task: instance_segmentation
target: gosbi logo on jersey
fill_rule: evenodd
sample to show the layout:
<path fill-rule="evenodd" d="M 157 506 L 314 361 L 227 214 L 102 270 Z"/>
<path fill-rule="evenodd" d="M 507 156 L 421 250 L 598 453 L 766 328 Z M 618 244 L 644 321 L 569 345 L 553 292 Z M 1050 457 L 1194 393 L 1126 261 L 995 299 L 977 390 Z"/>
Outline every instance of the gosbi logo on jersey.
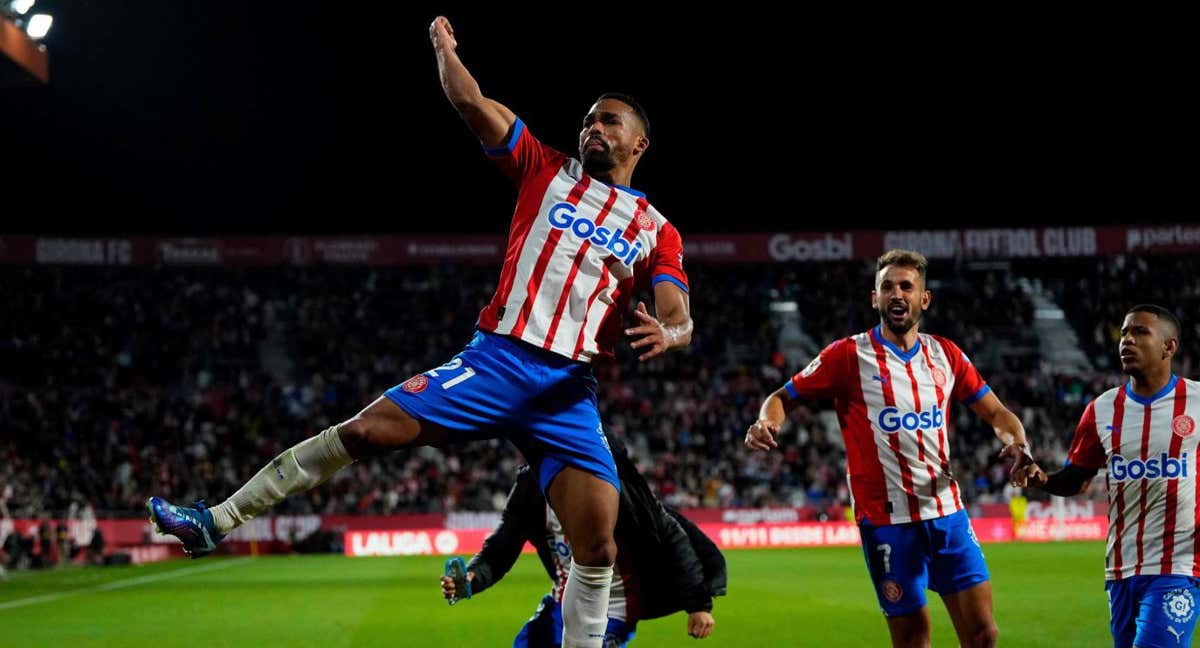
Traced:
<path fill-rule="evenodd" d="M 1182 454 L 1180 458 L 1172 458 L 1164 451 L 1159 457 L 1148 459 L 1144 461 L 1140 459 L 1128 459 L 1118 454 L 1112 455 L 1109 466 L 1109 475 L 1112 480 L 1119 482 L 1127 480 L 1156 479 L 1160 478 L 1175 479 L 1188 477 L 1188 456 L 1186 452 Z"/>
<path fill-rule="evenodd" d="M 548 219 L 551 226 L 561 230 L 568 230 L 581 239 L 588 240 L 594 245 L 610 252 L 626 266 L 631 266 L 642 249 L 642 243 L 638 241 L 631 243 L 623 238 L 624 230 L 619 228 L 615 229 L 597 225 L 593 220 L 583 216 L 577 216 L 575 206 L 565 202 L 560 202 L 552 206 L 548 213 Z"/>
<path fill-rule="evenodd" d="M 895 433 L 902 429 L 909 431 L 938 429 L 944 425 L 944 413 L 936 404 L 932 409 L 918 412 L 903 412 L 895 407 L 887 407 L 880 411 L 877 420 L 879 427 L 886 433 Z"/>

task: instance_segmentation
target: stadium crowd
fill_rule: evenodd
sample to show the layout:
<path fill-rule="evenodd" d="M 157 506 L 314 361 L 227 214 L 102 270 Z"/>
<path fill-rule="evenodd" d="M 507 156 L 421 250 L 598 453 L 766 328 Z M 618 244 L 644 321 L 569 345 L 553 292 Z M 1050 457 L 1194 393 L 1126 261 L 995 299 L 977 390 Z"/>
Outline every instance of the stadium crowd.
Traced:
<path fill-rule="evenodd" d="M 91 507 L 101 516 L 140 516 L 149 493 L 221 501 L 280 450 L 352 414 L 394 384 L 445 361 L 470 337 L 478 310 L 494 291 L 495 269 L 489 266 L 433 265 L 396 268 L 142 268 L 0 267 L 6 309 L 0 309 L 0 517 L 62 517 L 71 508 Z M 803 406 L 781 438 L 780 452 L 747 452 L 741 440 L 761 401 L 828 343 L 878 322 L 868 303 L 873 266 L 855 262 L 813 265 L 689 265 L 696 332 L 691 349 L 640 365 L 624 343 L 615 360 L 598 364 L 602 419 L 626 443 L 664 501 L 680 507 L 804 506 L 815 517 L 837 517 L 848 502 L 843 445 L 829 403 Z M 1200 311 L 1200 261 L 1186 257 L 1116 258 L 979 264 L 935 262 L 929 272 L 934 301 L 921 330 L 947 335 L 970 354 L 998 395 L 1023 419 L 1040 462 L 1060 466 L 1079 414 L 1090 399 L 1122 380 L 1112 369 L 1121 315 L 1132 304 L 1152 300 L 1174 306 L 1186 327 L 1177 371 L 1193 376 L 1200 326 L 1187 315 Z M 493 510 L 502 506 L 522 456 L 506 442 L 495 440 L 439 449 L 423 449 L 356 464 L 316 490 L 283 502 L 278 512 L 375 513 Z M 952 466 L 969 503 L 1001 501 L 1009 494 L 993 433 L 961 405 L 953 411 Z M 1039 360 L 1032 303 L 1022 278 L 1058 300 L 1095 370 L 1061 372 Z"/>

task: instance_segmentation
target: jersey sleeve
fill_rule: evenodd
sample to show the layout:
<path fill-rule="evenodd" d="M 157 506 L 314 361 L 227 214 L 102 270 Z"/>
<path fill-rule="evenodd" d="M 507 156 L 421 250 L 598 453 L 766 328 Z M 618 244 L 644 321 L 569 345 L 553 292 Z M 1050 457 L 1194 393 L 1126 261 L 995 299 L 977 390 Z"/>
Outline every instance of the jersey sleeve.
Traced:
<path fill-rule="evenodd" d="M 674 226 L 667 222 L 662 225 L 657 238 L 657 242 L 650 255 L 650 273 L 652 286 L 664 281 L 674 284 L 685 292 L 689 292 L 689 284 L 687 276 L 683 268 L 683 249 L 681 237 Z"/>
<path fill-rule="evenodd" d="M 854 342 L 846 337 L 829 345 L 800 372 L 794 375 L 783 387 L 792 399 L 800 398 L 814 400 L 841 397 L 845 392 L 850 380 L 857 380 L 858 376 L 851 363 L 854 358 Z"/>
<path fill-rule="evenodd" d="M 564 154 L 542 143 L 530 132 L 521 119 L 517 118 L 506 141 L 501 146 L 494 148 L 484 148 L 485 154 L 494 161 L 518 188 L 528 179 L 548 167 L 559 167 L 567 159 Z"/>
<path fill-rule="evenodd" d="M 1107 457 L 1097 429 L 1093 401 L 1087 405 L 1076 429 L 1068 454 L 1066 464 L 1089 470 L 1097 470 L 1105 464 Z"/>
<path fill-rule="evenodd" d="M 989 392 L 990 388 L 968 356 L 954 343 L 947 339 L 938 337 L 938 341 L 942 344 L 955 378 L 955 384 L 952 397 L 965 405 L 970 405 L 981 399 Z"/>

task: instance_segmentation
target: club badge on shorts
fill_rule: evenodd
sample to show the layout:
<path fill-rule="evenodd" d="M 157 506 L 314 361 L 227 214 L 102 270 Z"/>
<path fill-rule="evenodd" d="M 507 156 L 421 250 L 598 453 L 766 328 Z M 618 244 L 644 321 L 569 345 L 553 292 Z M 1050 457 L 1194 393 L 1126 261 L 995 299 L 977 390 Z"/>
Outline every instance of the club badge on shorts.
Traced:
<path fill-rule="evenodd" d="M 402 389 L 406 392 L 415 394 L 423 392 L 428 387 L 429 379 L 423 374 L 418 374 L 402 384 Z"/>
<path fill-rule="evenodd" d="M 1192 593 L 1186 589 L 1175 589 L 1166 592 L 1163 596 L 1162 607 L 1164 612 L 1172 622 L 1183 624 L 1191 620 L 1195 612 L 1195 603 Z"/>
<path fill-rule="evenodd" d="M 903 595 L 903 589 L 895 580 L 886 580 L 882 585 L 882 591 L 885 599 L 893 604 L 899 602 Z"/>

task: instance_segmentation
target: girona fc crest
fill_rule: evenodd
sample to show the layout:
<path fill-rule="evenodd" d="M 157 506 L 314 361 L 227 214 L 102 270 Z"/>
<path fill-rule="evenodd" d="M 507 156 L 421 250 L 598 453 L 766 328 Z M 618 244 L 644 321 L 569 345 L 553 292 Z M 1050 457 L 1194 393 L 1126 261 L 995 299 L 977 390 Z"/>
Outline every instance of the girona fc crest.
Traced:
<path fill-rule="evenodd" d="M 898 603 L 901 599 L 903 595 L 903 589 L 895 580 L 886 580 L 882 586 L 882 591 L 886 600 L 892 603 Z"/>
<path fill-rule="evenodd" d="M 1195 423 L 1193 418 L 1185 414 L 1174 417 L 1172 424 L 1172 429 L 1175 435 L 1186 438 L 1194 432 L 1195 427 Z"/>
<path fill-rule="evenodd" d="M 655 227 L 655 222 L 649 214 L 642 212 L 637 215 L 637 223 L 640 228 L 647 231 L 652 231 Z"/>
<path fill-rule="evenodd" d="M 1162 609 L 1172 622 L 1185 623 L 1191 621 L 1195 611 L 1195 601 L 1190 591 L 1186 589 L 1175 589 L 1165 593 L 1162 599 Z"/>
<path fill-rule="evenodd" d="M 939 387 L 943 387 L 946 383 L 947 379 L 945 374 L 943 370 L 937 367 L 932 367 L 931 371 L 935 384 Z"/>
<path fill-rule="evenodd" d="M 427 377 L 423 374 L 419 374 L 412 377 L 402 385 L 402 389 L 407 392 L 416 394 L 422 392 L 427 388 L 429 381 Z"/>

